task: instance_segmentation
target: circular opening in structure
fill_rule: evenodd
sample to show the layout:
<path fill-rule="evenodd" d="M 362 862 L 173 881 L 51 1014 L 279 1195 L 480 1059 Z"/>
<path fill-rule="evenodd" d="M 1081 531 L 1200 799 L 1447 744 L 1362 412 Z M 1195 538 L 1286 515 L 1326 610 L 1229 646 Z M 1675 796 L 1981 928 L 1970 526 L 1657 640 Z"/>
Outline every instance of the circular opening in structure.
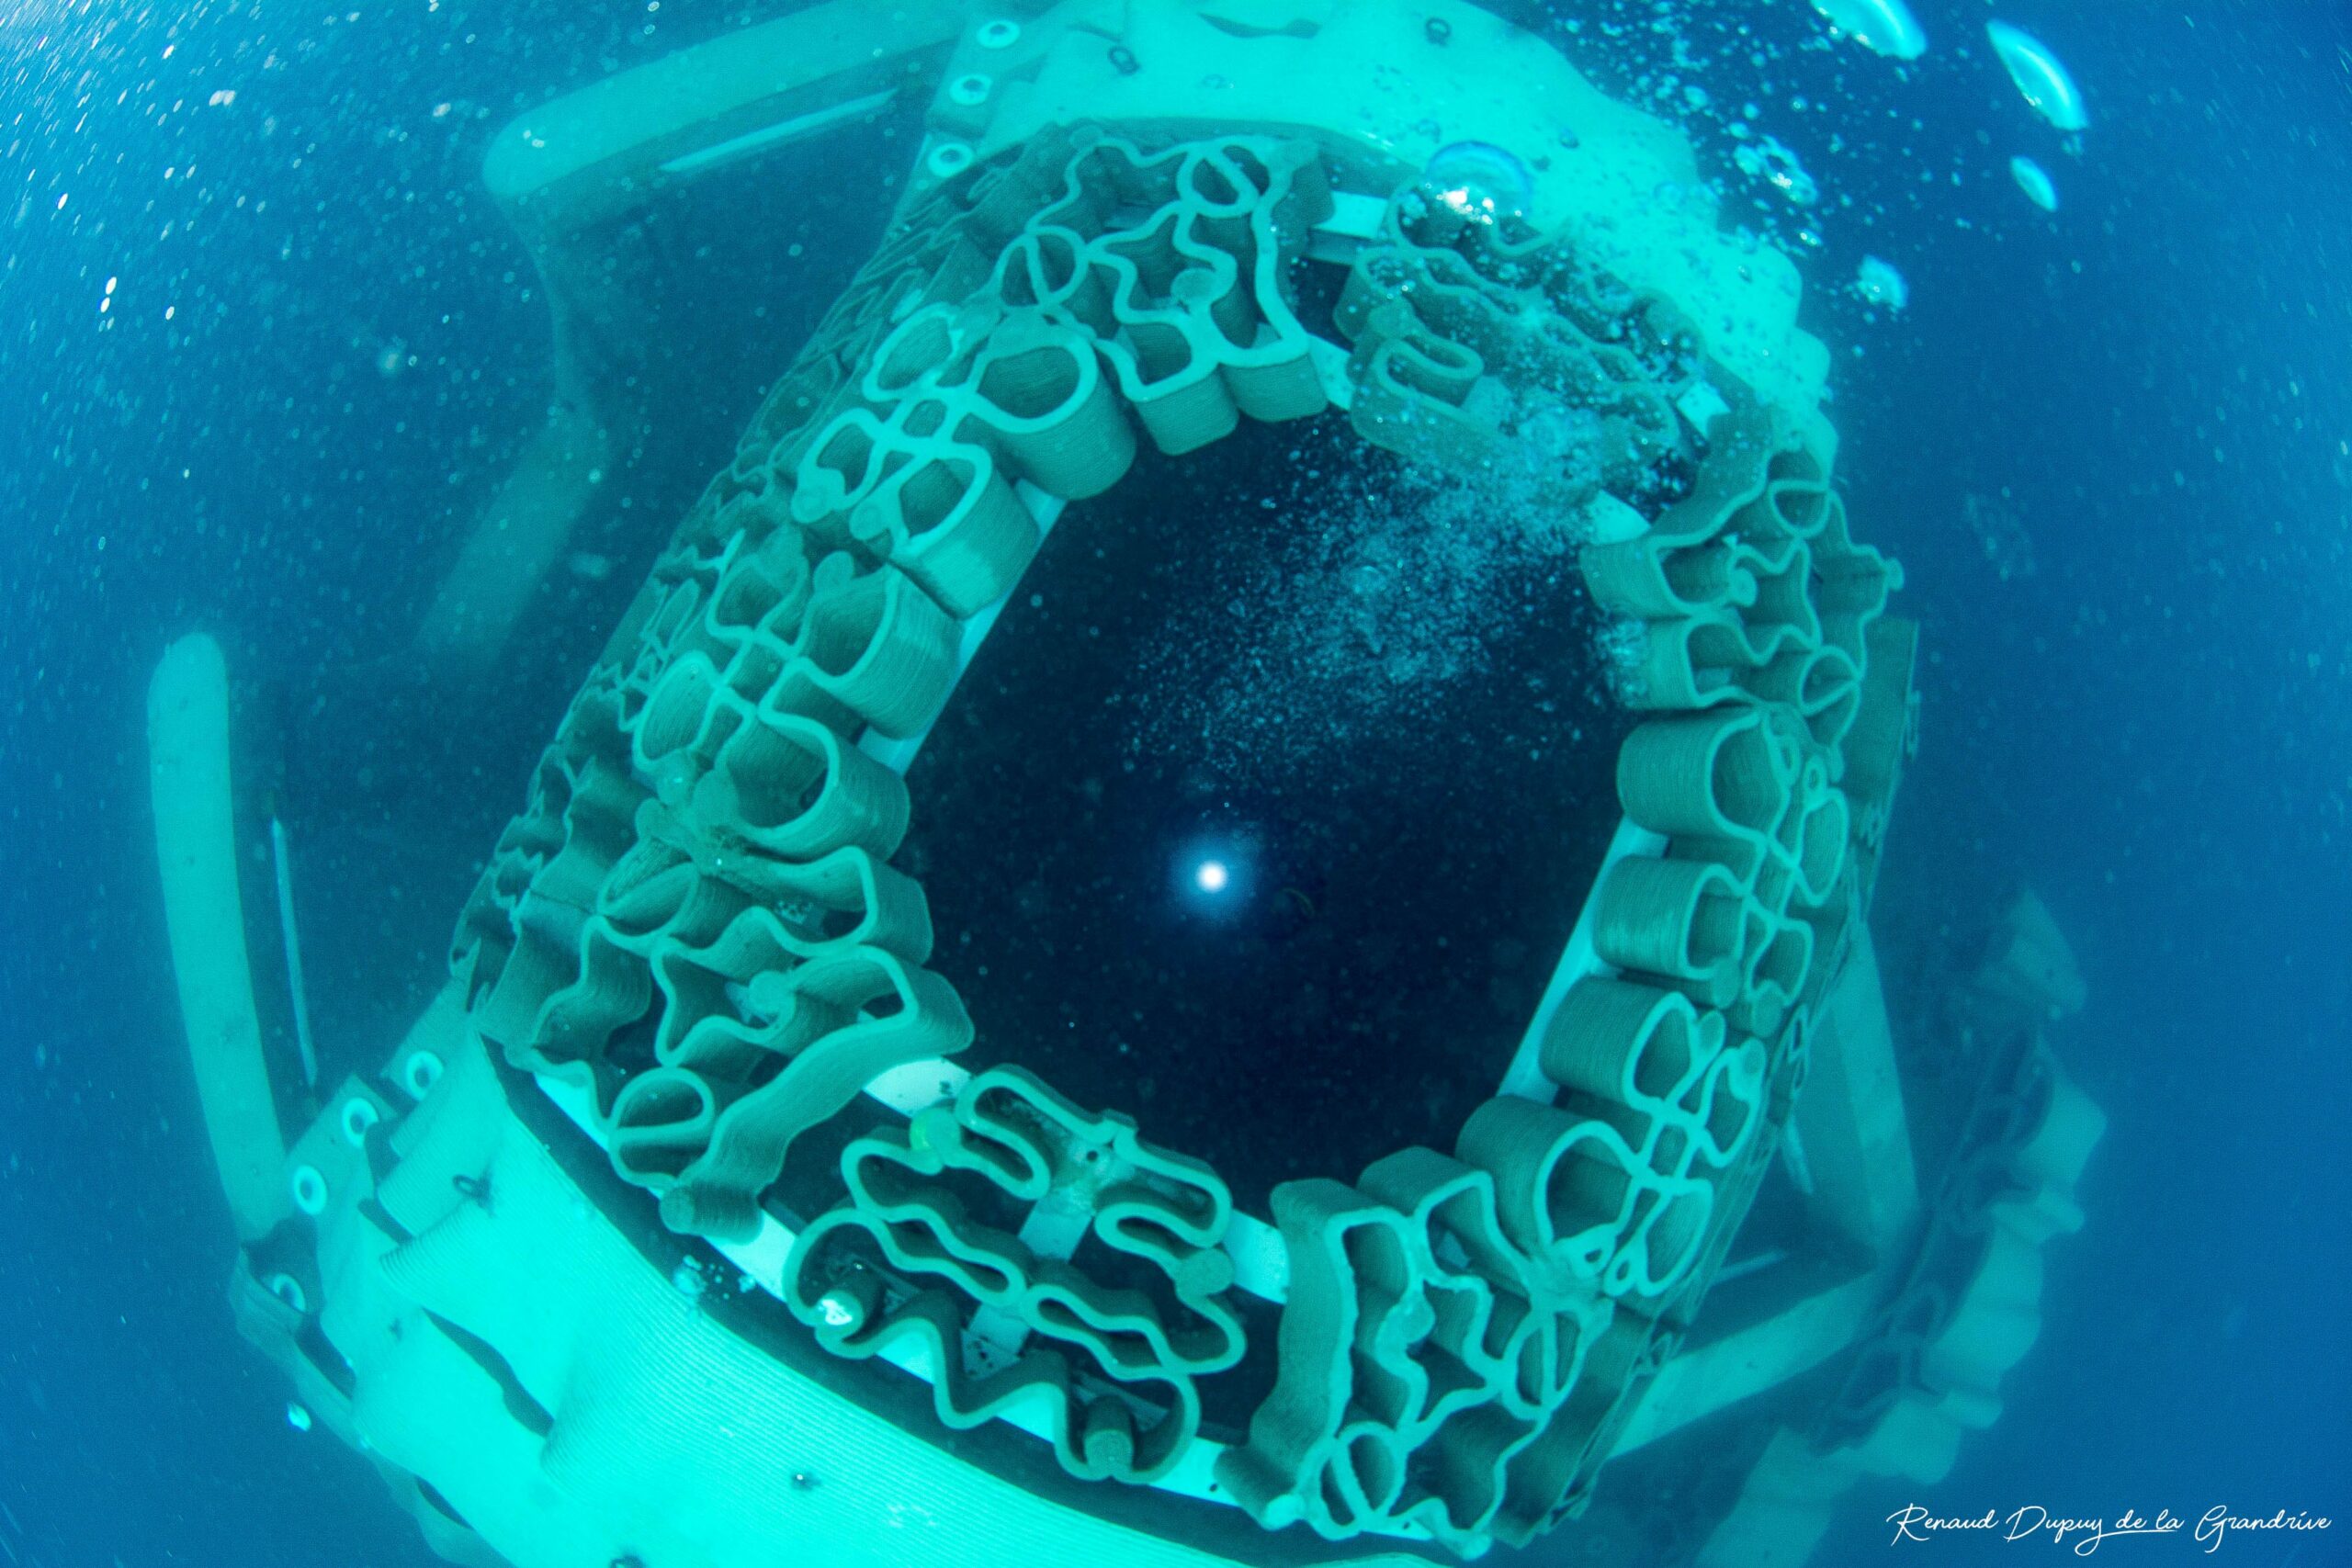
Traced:
<path fill-rule="evenodd" d="M 300 1281 L 288 1273 L 276 1272 L 269 1277 L 266 1286 L 272 1294 L 298 1313 L 308 1312 L 307 1292 Z"/>
<path fill-rule="evenodd" d="M 932 965 L 957 987 L 979 1032 L 967 1064 L 1020 1063 L 1085 1107 L 1135 1115 L 1147 1140 L 1210 1161 L 1257 1213 L 1274 1183 L 1308 1175 L 1353 1179 L 1369 1161 L 1415 1144 L 1448 1150 L 1467 1113 L 1496 1092 L 1555 968 L 1619 818 L 1613 768 L 1632 716 L 1614 694 L 1616 667 L 1558 515 L 1506 477 L 1426 473 L 1363 443 L 1341 415 L 1253 425 L 1182 459 L 1147 451 L 1112 492 L 1067 509 L 908 773 L 915 819 L 899 863 L 924 883 L 938 939 Z"/>
<path fill-rule="evenodd" d="M 381 1118 L 374 1104 L 363 1099 L 354 1098 L 344 1104 L 340 1120 L 341 1130 L 346 1142 L 355 1147 L 364 1146 L 367 1135 Z"/>
<path fill-rule="evenodd" d="M 958 175 L 972 165 L 975 154 L 968 144 L 959 141 L 943 141 L 933 148 L 926 159 L 926 167 L 933 176 L 944 179 Z"/>
<path fill-rule="evenodd" d="M 1004 49 L 1015 43 L 1021 36 L 1022 29 L 1018 22 L 1008 18 L 993 18 L 982 24 L 976 31 L 975 39 L 981 47 L 993 50 Z"/>
<path fill-rule="evenodd" d="M 416 1099 L 423 1100 L 438 1082 L 443 1073 L 443 1065 L 438 1055 L 427 1051 L 418 1051 L 411 1054 L 404 1066 L 403 1076 L 407 1088 Z"/>
<path fill-rule="evenodd" d="M 305 1215 L 315 1217 L 323 1213 L 328 1201 L 328 1189 L 322 1175 L 313 1167 L 306 1165 L 297 1168 L 291 1178 L 291 1193 L 293 1201 L 298 1210 Z"/>
<path fill-rule="evenodd" d="M 956 79 L 949 86 L 948 95 L 952 102 L 963 107 L 977 107 L 986 102 L 992 89 L 992 78 L 986 73 L 973 73 Z"/>

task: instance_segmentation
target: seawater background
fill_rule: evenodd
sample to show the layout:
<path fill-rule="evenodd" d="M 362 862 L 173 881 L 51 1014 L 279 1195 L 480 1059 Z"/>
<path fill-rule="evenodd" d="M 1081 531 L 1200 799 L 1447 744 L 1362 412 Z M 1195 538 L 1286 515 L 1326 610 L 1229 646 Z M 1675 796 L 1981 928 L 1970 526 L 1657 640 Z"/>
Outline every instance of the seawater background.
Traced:
<path fill-rule="evenodd" d="M 1915 1497 L 1944 1513 L 2352 1509 L 2342 1106 L 2352 997 L 2346 803 L 2352 757 L 2352 24 L 2335 0 L 2018 0 L 2002 11 L 2061 50 L 2095 114 L 2080 161 L 2063 154 L 1990 62 L 1975 0 L 1915 0 L 1934 49 L 1908 72 L 1821 35 L 1800 0 L 1522 8 L 1604 84 L 1688 121 L 1731 220 L 1805 243 L 1811 322 L 1837 349 L 1841 470 L 1860 531 L 1903 557 L 1926 636 L 1924 747 L 1902 800 L 1884 912 L 1891 943 L 1977 918 L 2013 878 L 2041 889 L 2082 953 L 2093 1002 L 2058 1047 L 2114 1122 L 2084 1188 L 2089 1227 L 2052 1248 L 2044 1337 L 2007 1385 L 2007 1413 L 1941 1486 L 1858 1491 L 1823 1560 L 1880 1561 L 1885 1512 Z M 144 809 L 143 687 L 163 643 L 199 625 L 281 686 L 401 645 L 463 529 L 545 406 L 545 308 L 476 175 L 488 137 L 528 104 L 775 9 L 544 0 L 143 5 L 25 0 L 0 17 L 0 1533 L 44 1564 L 419 1564 L 427 1556 L 356 1458 L 284 1425 L 282 1386 L 234 1337 L 220 1302 L 228 1237 L 180 1053 Z M 657 211 L 641 241 L 668 286 L 652 454 L 612 476 L 629 500 L 583 547 L 612 557 L 610 578 L 580 576 L 508 681 L 469 698 L 406 775 L 303 806 L 316 1010 L 331 1060 L 370 1065 L 430 985 L 447 921 L 584 659 L 660 538 L 808 325 L 868 252 L 911 130 L 899 121 L 731 176 L 720 200 Z M 1726 127 L 1750 104 L 1826 192 L 1810 213 L 1733 170 Z M 1968 523 L 1967 496 L 2002 493 L 2030 538 L 2034 570 L 2003 577 Z M 1866 252 L 1894 261 L 1912 284 L 1904 314 L 1872 313 L 1842 288 Z M 2022 150 L 2053 170 L 2067 206 L 2045 220 L 2010 187 L 2006 162 Z M 1922 1562 L 2011 1562 L 2024 1547 L 1906 1547 Z M 2352 1519 L 2292 1560 L 2352 1562 Z M 2109 1543 L 2126 1562 L 2184 1560 L 2178 1541 Z M 2222 1560 L 2278 1564 L 2290 1544 L 2251 1540 Z"/>

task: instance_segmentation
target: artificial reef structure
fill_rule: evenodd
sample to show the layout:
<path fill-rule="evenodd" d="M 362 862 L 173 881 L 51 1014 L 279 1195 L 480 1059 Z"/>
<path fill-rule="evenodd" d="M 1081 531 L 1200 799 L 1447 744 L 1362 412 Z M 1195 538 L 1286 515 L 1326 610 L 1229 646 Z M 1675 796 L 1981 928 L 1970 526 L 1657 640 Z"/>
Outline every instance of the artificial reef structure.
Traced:
<path fill-rule="evenodd" d="M 1678 132 L 1598 93 L 1547 44 L 1462 0 L 1071 0 L 1054 6 L 833 0 L 622 73 L 521 117 L 491 149 L 485 177 L 535 254 L 557 313 L 558 401 L 417 633 L 420 666 L 489 667 L 526 620 L 610 454 L 627 355 L 598 235 L 660 192 L 918 100 L 925 133 L 879 249 L 775 383 L 587 672 L 460 912 L 439 998 L 286 1142 L 288 1077 L 259 1018 L 244 932 L 227 671 L 209 638 L 175 645 L 152 689 L 158 844 L 192 1057 L 239 1236 L 235 1312 L 318 1424 L 364 1452 L 451 1561 L 539 1565 L 1443 1562 L 1573 1535 L 1594 1562 L 1799 1563 L 1860 1477 L 1939 1478 L 2037 1333 L 2041 1247 L 2082 1223 L 2071 1192 L 2103 1121 L 2058 1067 L 2043 1032 L 2083 999 L 2064 941 L 2030 895 L 2004 912 L 1931 1029 L 1897 1043 L 1868 923 L 1883 845 L 1915 729 L 1915 627 L 1888 608 L 1900 571 L 1849 525 L 1823 399 L 1827 351 L 1797 325 L 1799 278 L 1785 256 L 1727 233 Z M 1081 770 L 1085 714 L 1025 724 L 1077 671 L 1020 662 L 1062 561 L 1106 602 L 1159 594 L 1147 555 L 1214 539 L 1226 520 L 1144 516 L 1177 477 L 1283 461 L 1294 429 L 1543 520 L 1568 595 L 1612 629 L 1611 713 L 1559 773 L 1514 774 L 1489 823 L 1557 856 L 1464 846 L 1420 942 L 1365 959 L 1363 899 L 1283 886 L 1297 950 L 1323 966 L 1313 1010 L 1224 1008 L 1072 886 L 988 896 L 987 812 L 1031 796 L 1081 833 L 1120 770 Z M 1515 981 L 1464 990 L 1484 951 L 1442 929 L 1490 905 L 1519 922 Z M 1386 987 L 1442 999 L 1408 1028 L 1352 993 Z M 1480 877 L 1532 856 L 1534 892 L 1483 897 Z M 1197 892 L 1239 891 L 1240 854 L 1194 863 Z M 1604 661 L 1570 636 L 1563 681 L 1595 685 Z M 1404 777 L 1350 786 L 1408 804 L 1441 790 Z M 1247 1113 L 1274 1100 L 1291 1132 L 1271 1141 Z M 1467 726 L 1451 779 L 1482 780 Z"/>

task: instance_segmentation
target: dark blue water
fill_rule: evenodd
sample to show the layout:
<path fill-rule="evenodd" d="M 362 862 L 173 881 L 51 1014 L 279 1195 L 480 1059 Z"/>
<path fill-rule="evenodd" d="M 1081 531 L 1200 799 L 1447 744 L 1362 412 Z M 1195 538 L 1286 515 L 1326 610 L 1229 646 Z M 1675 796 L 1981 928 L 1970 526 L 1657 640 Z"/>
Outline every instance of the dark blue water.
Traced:
<path fill-rule="evenodd" d="M 2055 1043 L 2113 1122 L 2082 1190 L 2090 1224 L 2051 1250 L 2044 1336 L 2007 1385 L 2007 1413 L 1939 1487 L 1858 1490 L 1821 1561 L 2019 1562 L 2050 1547 L 1888 1546 L 1882 1516 L 1912 1499 L 1946 1513 L 2352 1512 L 2346 1118 L 2352 1008 L 2352 23 L 2339 0 L 2018 0 L 2002 12 L 2057 45 L 2091 98 L 2092 130 L 2069 157 L 1984 57 L 1977 0 L 1914 0 L 1937 47 L 1908 72 L 1820 36 L 1802 0 L 1529 8 L 1607 88 L 1677 105 L 1737 221 L 1804 247 L 1812 328 L 1834 345 L 1842 475 L 1860 532 L 1903 558 L 1925 639 L 1923 747 L 1901 799 L 1881 914 L 1886 945 L 1923 944 L 2030 883 L 2077 944 L 2092 1000 Z M 239 669 L 296 692 L 401 646 L 469 522 L 547 405 L 547 323 L 528 263 L 479 186 L 481 152 L 507 117 L 545 96 L 782 7 L 546 0 L 325 6 L 17 0 L 0 12 L 0 1482 L 9 1549 L 47 1564 L 421 1564 L 428 1556 L 359 1458 L 286 1426 L 284 1387 L 234 1337 L 222 1300 L 231 1242 L 178 1039 L 144 799 L 143 684 L 167 639 L 212 628 Z M 762 164 L 705 205 L 657 209 L 635 240 L 662 284 L 665 347 L 647 368 L 654 433 L 582 547 L 612 558 L 609 578 L 578 575 L 508 676 L 427 726 L 402 715 L 393 778 L 354 751 L 349 796 L 311 784 L 302 804 L 316 1023 L 335 1061 L 371 1065 L 433 985 L 450 919 L 574 681 L 653 550 L 821 308 L 871 250 L 912 128 L 894 123 Z M 1724 127 L 1749 101 L 1826 193 L 1808 213 L 1733 170 Z M 1845 287 L 1866 254 L 1895 263 L 1911 288 L 1904 312 L 1871 311 Z M 2015 152 L 2051 168 L 2066 204 L 2045 220 L 2009 184 Z M 2298 1565 L 2352 1562 L 2352 1520 L 2302 1542 Z M 2110 1541 L 2125 1562 L 2188 1561 L 2193 1542 Z M 2290 1544 L 2231 1540 L 2216 1561 L 2280 1564 Z"/>

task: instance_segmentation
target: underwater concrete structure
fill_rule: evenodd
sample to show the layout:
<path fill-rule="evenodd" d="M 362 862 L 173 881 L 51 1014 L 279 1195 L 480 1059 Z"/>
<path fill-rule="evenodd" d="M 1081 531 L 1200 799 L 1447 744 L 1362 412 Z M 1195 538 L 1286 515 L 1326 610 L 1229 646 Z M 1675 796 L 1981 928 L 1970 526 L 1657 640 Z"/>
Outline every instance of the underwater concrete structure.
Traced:
<path fill-rule="evenodd" d="M 239 1239 L 234 1311 L 311 1419 L 363 1453 L 450 1561 L 540 1565 L 1440 1562 L 1584 1530 L 1599 1561 L 1797 1564 L 1863 1476 L 1940 1477 L 2037 1334 L 2043 1247 L 2083 1223 L 2072 1189 L 2104 1123 L 2051 1054 L 2046 1028 L 2084 1000 L 2064 939 L 2029 895 L 2004 912 L 1930 1039 L 1894 1038 L 1868 918 L 1915 726 L 1917 627 L 1889 609 L 1900 570 L 1854 532 L 1836 484 L 1824 345 L 1799 327 L 1795 266 L 1725 233 L 1680 135 L 1599 93 L 1549 46 L 1463 0 L 1077 0 L 1024 6 L 835 0 L 628 72 L 518 118 L 485 167 L 555 300 L 561 398 L 419 631 L 419 660 L 495 661 L 582 506 L 626 355 L 593 253 L 598 227 L 705 172 L 920 99 L 926 131 L 883 244 L 772 389 L 588 671 L 457 922 L 439 999 L 286 1145 L 241 933 L 226 679 L 209 637 L 175 646 L 152 693 L 158 841 L 188 1039 Z M 1589 867 L 1510 1041 L 1445 1055 L 1468 1111 L 1429 1136 L 1289 1180 L 1240 1179 L 1240 1152 L 1162 1142 L 1151 1102 L 1091 1104 L 1056 1086 L 1094 1066 L 982 1009 L 905 844 L 935 797 L 916 768 L 1006 608 L 1148 463 L 1215 465 L 1254 429 L 1312 423 L 1465 486 L 1504 470 L 1571 545 L 1577 591 L 1631 635 L 1607 793 L 1574 816 Z M 1565 420 L 1580 434 L 1577 464 L 1525 459 Z M 1369 1072 L 1350 1094 L 1407 1097 Z"/>

